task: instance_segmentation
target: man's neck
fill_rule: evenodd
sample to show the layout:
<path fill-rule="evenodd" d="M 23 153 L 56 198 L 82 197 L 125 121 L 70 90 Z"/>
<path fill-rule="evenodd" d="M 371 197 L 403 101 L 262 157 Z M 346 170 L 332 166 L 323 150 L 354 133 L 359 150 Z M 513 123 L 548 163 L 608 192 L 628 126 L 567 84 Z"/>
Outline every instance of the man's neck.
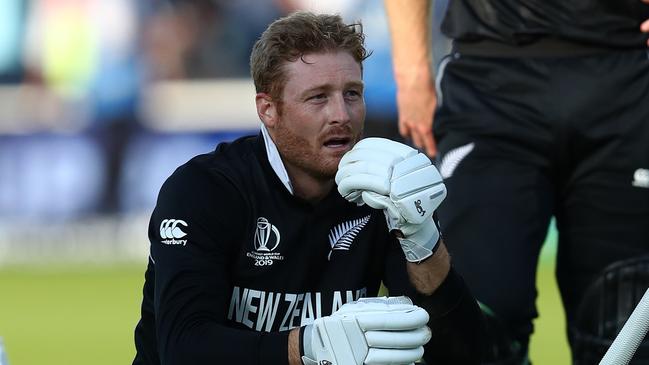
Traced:
<path fill-rule="evenodd" d="M 286 166 L 287 171 L 294 191 L 294 195 L 299 197 L 311 203 L 317 203 L 326 197 L 334 186 L 334 179 L 319 179 L 301 170 Z"/>

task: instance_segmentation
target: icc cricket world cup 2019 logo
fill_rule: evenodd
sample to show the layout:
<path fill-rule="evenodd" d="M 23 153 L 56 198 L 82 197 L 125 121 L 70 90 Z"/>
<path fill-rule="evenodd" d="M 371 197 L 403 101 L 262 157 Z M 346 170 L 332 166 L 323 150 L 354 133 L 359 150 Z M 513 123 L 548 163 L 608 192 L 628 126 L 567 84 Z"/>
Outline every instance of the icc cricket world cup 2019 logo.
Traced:
<path fill-rule="evenodd" d="M 247 252 L 247 256 L 254 260 L 254 266 L 272 266 L 277 261 L 282 261 L 284 258 L 280 252 L 274 252 L 277 248 L 280 242 L 280 231 L 264 217 L 259 217 L 256 222 L 256 226 L 254 236 L 254 252 Z"/>
<path fill-rule="evenodd" d="M 268 220 L 263 217 L 259 217 L 257 221 L 257 225 L 254 238 L 255 242 L 255 247 L 258 252 L 270 252 L 276 249 L 279 244 L 280 240 L 280 234 L 278 229 L 274 225 L 270 224 Z M 271 236 L 274 236 L 274 240 L 271 242 Z"/>

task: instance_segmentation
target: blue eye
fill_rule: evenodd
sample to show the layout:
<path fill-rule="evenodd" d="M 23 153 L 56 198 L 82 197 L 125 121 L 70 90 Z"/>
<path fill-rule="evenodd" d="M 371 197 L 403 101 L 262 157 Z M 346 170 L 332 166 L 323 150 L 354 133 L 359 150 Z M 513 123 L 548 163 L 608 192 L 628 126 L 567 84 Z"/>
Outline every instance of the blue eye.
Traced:
<path fill-rule="evenodd" d="M 349 99 L 356 99 L 361 97 L 361 92 L 360 92 L 356 90 L 349 90 L 345 92 L 345 97 Z"/>

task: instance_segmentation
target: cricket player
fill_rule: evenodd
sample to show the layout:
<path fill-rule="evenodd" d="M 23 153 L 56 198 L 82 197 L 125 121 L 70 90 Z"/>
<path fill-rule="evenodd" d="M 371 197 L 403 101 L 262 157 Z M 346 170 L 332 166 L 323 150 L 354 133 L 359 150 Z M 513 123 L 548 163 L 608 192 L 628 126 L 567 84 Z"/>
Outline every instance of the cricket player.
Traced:
<path fill-rule="evenodd" d="M 144 289 L 141 319 L 135 331 L 137 354 L 133 364 L 300 364 L 311 365 L 410 364 L 423 357 L 429 364 L 479 364 L 483 327 L 480 308 L 454 268 L 432 215 L 446 195 L 445 185 L 427 156 L 408 146 L 382 138 L 361 139 L 365 114 L 362 63 L 367 56 L 361 25 L 343 23 L 340 17 L 299 12 L 273 22 L 255 44 L 251 57 L 251 68 L 256 90 L 256 107 L 262 126 L 259 134 L 219 145 L 214 152 L 196 157 L 177 169 L 162 187 L 148 228 L 151 248 Z M 390 297 L 376 298 L 381 282 L 388 288 Z"/>

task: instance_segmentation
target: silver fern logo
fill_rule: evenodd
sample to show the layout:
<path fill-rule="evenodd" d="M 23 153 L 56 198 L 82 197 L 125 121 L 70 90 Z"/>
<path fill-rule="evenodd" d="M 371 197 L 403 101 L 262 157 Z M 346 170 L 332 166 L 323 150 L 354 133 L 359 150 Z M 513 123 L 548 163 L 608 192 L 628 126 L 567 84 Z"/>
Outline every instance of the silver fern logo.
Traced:
<path fill-rule="evenodd" d="M 455 148 L 446 153 L 442 160 L 439 168 L 441 176 L 445 179 L 451 177 L 453 173 L 462 160 L 471 153 L 474 148 L 474 142 Z"/>
<path fill-rule="evenodd" d="M 328 237 L 331 248 L 328 258 L 330 260 L 331 255 L 334 250 L 349 250 L 355 238 L 368 222 L 370 219 L 371 215 L 367 215 L 366 217 L 360 218 L 342 223 L 331 229 Z"/>

